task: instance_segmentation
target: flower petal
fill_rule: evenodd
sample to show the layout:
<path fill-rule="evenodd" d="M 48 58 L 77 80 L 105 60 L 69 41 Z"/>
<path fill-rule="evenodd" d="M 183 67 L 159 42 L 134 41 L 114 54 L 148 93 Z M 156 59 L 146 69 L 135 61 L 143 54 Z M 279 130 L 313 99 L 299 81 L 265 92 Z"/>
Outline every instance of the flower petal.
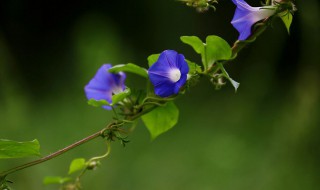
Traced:
<path fill-rule="evenodd" d="M 86 86 L 85 88 L 86 96 L 88 100 L 92 99 L 97 100 L 105 100 L 110 103 L 111 103 L 112 99 L 111 100 L 112 92 L 110 91 L 105 91 L 93 89 L 91 88 Z"/>
<path fill-rule="evenodd" d="M 274 7 L 270 7 L 269 5 L 267 10 L 266 7 L 252 7 L 249 5 L 243 0 L 232 0 L 233 2 L 237 7 L 233 18 L 231 22 L 233 26 L 237 29 L 240 34 L 238 38 L 240 40 L 244 40 L 248 38 L 251 34 L 251 30 L 252 26 L 253 25 L 257 22 L 275 14 L 275 10 Z"/>
<path fill-rule="evenodd" d="M 124 72 L 118 72 L 120 73 L 113 74 L 112 73 L 113 81 L 114 82 L 111 87 L 114 90 L 111 90 L 115 93 L 116 92 L 118 93 L 120 90 L 121 92 L 125 90 L 126 86 L 125 88 L 125 82 L 126 76 Z"/>
<path fill-rule="evenodd" d="M 97 87 L 97 88 L 106 89 L 110 87 L 112 81 L 108 80 L 110 73 L 107 71 L 113 66 L 110 64 L 103 64 L 98 70 L 93 79 L 95 79 L 96 80 L 92 81 L 92 85 L 91 83 L 90 86 L 93 85 Z"/>
<path fill-rule="evenodd" d="M 184 55 L 180 54 L 178 54 L 177 59 L 177 65 L 180 67 L 178 67 L 182 75 L 185 75 L 189 73 L 189 68 L 187 62 L 186 63 Z"/>
<path fill-rule="evenodd" d="M 106 100 L 107 102 L 111 104 L 112 102 L 112 95 L 119 92 L 119 91 L 123 91 L 125 88 L 124 82 L 126 78 L 126 74 L 122 72 L 114 74 L 115 73 L 109 73 L 108 71 L 112 66 L 109 64 L 105 64 L 100 67 L 95 75 L 84 88 L 87 99 L 102 100 Z M 111 110 L 111 106 L 101 106 L 105 109 Z"/>
<path fill-rule="evenodd" d="M 162 97 L 167 97 L 178 93 L 181 87 L 185 84 L 187 76 L 189 69 L 188 65 L 183 55 L 178 53 L 173 50 L 164 50 L 160 55 L 157 61 L 149 68 L 148 72 L 149 78 L 151 82 L 154 86 L 155 94 Z"/>
<path fill-rule="evenodd" d="M 175 89 L 176 85 L 174 83 L 168 82 L 163 82 L 159 84 L 160 85 L 155 86 L 155 94 L 161 97 L 167 97 L 177 93 L 176 91 L 175 93 Z"/>
<path fill-rule="evenodd" d="M 165 82 L 172 83 L 169 78 L 169 70 L 167 73 L 159 72 L 160 73 L 156 72 L 149 72 L 148 71 L 150 80 L 154 86 L 156 86 L 160 85 L 160 84 Z"/>
<path fill-rule="evenodd" d="M 186 82 L 187 78 L 187 75 L 182 75 L 180 79 L 175 85 L 175 89 L 174 90 L 175 94 L 177 94 L 181 88 Z"/>

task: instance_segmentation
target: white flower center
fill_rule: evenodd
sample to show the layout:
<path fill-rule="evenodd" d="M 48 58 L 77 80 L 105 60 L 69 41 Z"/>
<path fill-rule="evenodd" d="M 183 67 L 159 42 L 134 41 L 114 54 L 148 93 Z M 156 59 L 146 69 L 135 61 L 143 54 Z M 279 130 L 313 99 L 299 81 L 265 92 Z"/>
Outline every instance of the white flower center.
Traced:
<path fill-rule="evenodd" d="M 118 86 L 112 89 L 112 93 L 115 95 L 116 94 L 118 94 L 124 91 L 122 90 L 121 86 Z"/>
<path fill-rule="evenodd" d="M 169 71 L 169 79 L 173 82 L 175 83 L 176 82 L 181 78 L 181 74 L 180 70 L 176 68 L 177 69 L 173 69 Z"/>

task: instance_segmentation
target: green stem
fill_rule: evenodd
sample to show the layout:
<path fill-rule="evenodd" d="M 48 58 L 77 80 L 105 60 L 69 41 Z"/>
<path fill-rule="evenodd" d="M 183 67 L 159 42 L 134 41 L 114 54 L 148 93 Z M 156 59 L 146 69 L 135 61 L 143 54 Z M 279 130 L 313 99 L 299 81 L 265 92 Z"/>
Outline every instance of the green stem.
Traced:
<path fill-rule="evenodd" d="M 92 158 L 87 162 L 90 163 L 91 161 L 98 160 L 99 160 L 106 157 L 110 154 L 111 150 L 111 146 L 109 141 L 105 142 L 107 143 L 107 152 L 104 154 L 100 156 L 97 156 Z"/>
<path fill-rule="evenodd" d="M 256 38 L 262 34 L 266 29 L 268 25 L 268 21 L 271 19 L 267 18 L 269 19 L 266 19 L 261 23 L 259 25 L 253 33 L 247 40 L 241 41 L 237 40 L 234 44 L 232 48 L 232 56 L 230 57 L 236 57 L 238 52 L 244 48 L 244 47 L 250 43 L 254 42 Z"/>
<path fill-rule="evenodd" d="M 65 153 L 76 147 L 77 147 L 98 137 L 104 137 L 104 132 L 111 127 L 117 124 L 113 122 L 111 122 L 108 126 L 101 130 L 72 144 L 49 155 L 34 161 L 29 162 L 25 164 L 21 165 L 0 173 L 0 179 L 2 179 L 8 175 L 15 172 L 32 166 L 37 165 L 52 159 Z M 232 57 L 236 57 L 238 52 L 242 49 L 249 43 L 253 42 L 267 27 L 267 23 L 270 19 L 265 19 L 257 28 L 253 33 L 247 40 L 243 41 L 239 41 L 239 40 L 235 42 L 232 48 Z M 131 121 L 133 121 L 136 119 L 158 107 L 158 105 L 149 105 L 151 106 L 144 109 L 140 112 L 130 117 L 124 119 Z M 157 101 L 159 100 L 158 98 L 148 97 L 143 101 L 145 101 L 148 99 L 153 99 Z M 108 156 L 110 150 L 108 147 L 108 152 L 106 153 Z M 208 71 L 213 69 L 213 67 L 211 67 Z M 171 100 L 170 98 L 166 101 Z M 116 113 L 114 109 L 112 110 Z M 163 102 L 163 99 L 159 99 L 162 100 Z M 267 3 L 269 2 L 268 0 Z"/>
<path fill-rule="evenodd" d="M 107 143 L 107 152 L 104 154 L 100 156 L 98 156 L 91 158 L 88 162 L 87 160 L 87 164 L 91 164 L 90 163 L 97 160 L 98 162 L 101 158 L 102 159 L 106 157 L 110 154 L 111 150 L 111 145 L 109 141 L 105 142 Z M 79 185 L 80 187 L 80 178 L 85 174 L 88 169 L 88 165 L 87 167 L 85 167 L 82 171 L 77 177 L 75 180 L 75 184 Z"/>
<path fill-rule="evenodd" d="M 98 137 L 103 136 L 105 130 L 106 130 L 114 125 L 114 122 L 112 122 L 109 124 L 103 129 L 95 133 L 76 142 L 66 147 L 55 152 L 37 160 L 32 161 L 25 164 L 21 165 L 0 173 L 0 178 L 4 177 L 10 174 L 23 169 L 45 162 L 63 154 L 74 148 L 79 146 L 92 140 Z"/>
<path fill-rule="evenodd" d="M 10 169 L 0 173 L 0 179 L 1 179 L 14 172 L 28 168 L 32 166 L 37 165 L 50 160 L 67 152 L 74 148 L 79 146 L 92 140 L 98 137 L 104 137 L 104 132 L 108 129 L 109 129 L 113 126 L 117 125 L 117 123 L 113 122 L 111 122 L 111 123 L 101 130 L 95 133 L 76 142 L 66 147 L 46 156 L 37 160 L 32 161 L 21 165 Z M 132 121 L 151 111 L 157 107 L 158 106 L 153 105 L 149 107 L 140 112 L 135 115 L 130 117 L 131 118 L 126 118 L 127 120 Z M 111 148 L 108 148 L 108 152 L 110 149 Z M 109 153 L 109 152 L 108 153 L 107 151 L 107 156 Z"/>
<path fill-rule="evenodd" d="M 271 0 L 266 0 L 266 5 L 270 5 L 271 4 Z"/>

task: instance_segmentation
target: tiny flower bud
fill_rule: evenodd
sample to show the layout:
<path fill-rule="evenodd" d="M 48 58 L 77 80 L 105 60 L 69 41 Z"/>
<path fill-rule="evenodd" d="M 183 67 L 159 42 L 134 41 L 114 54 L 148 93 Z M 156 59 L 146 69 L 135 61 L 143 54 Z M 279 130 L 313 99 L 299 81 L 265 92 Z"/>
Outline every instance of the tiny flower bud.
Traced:
<path fill-rule="evenodd" d="M 100 164 L 100 162 L 98 161 L 90 161 L 92 162 L 88 163 L 87 168 L 89 170 L 95 170 Z"/>

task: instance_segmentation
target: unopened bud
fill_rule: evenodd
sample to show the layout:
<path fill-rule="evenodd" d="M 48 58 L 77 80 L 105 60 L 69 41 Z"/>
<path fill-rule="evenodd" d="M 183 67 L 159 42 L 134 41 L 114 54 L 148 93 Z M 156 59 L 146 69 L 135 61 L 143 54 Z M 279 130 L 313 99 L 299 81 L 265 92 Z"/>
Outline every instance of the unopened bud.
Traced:
<path fill-rule="evenodd" d="M 100 162 L 98 161 L 90 161 L 92 162 L 88 163 L 87 168 L 89 170 L 95 170 L 100 164 Z"/>

